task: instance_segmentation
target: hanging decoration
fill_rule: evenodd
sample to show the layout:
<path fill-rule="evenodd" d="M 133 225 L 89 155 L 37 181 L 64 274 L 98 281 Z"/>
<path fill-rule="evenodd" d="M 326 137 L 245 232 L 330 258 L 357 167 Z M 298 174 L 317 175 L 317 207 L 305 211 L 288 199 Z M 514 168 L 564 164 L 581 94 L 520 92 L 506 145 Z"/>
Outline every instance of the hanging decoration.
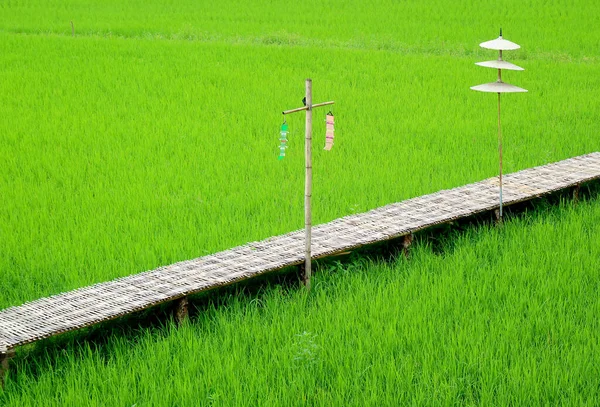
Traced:
<path fill-rule="evenodd" d="M 331 111 L 327 113 L 326 118 L 326 143 L 324 149 L 328 151 L 333 147 L 334 137 L 334 116 L 332 112 Z"/>
<path fill-rule="evenodd" d="M 288 125 L 285 120 L 284 121 L 281 126 L 279 139 L 280 143 L 279 150 L 280 150 L 278 160 L 282 160 L 285 156 L 285 150 L 287 149 L 287 145 Z"/>

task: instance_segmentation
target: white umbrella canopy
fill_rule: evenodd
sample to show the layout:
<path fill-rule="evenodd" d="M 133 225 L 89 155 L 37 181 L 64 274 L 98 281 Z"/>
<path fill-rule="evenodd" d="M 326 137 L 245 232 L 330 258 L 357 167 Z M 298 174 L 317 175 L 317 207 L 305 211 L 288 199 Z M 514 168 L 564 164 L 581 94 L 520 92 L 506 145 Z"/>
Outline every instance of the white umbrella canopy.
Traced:
<path fill-rule="evenodd" d="M 510 41 L 506 40 L 501 36 L 497 37 L 499 38 L 493 40 L 481 43 L 480 46 L 483 48 L 497 50 L 515 50 L 520 48 L 519 45 Z"/>
<path fill-rule="evenodd" d="M 509 62 L 501 60 L 492 60 L 494 61 L 477 62 L 476 65 L 490 68 L 501 69 L 520 71 L 524 70 L 525 69 Z"/>
<path fill-rule="evenodd" d="M 498 93 L 518 93 L 527 92 L 527 90 L 507 83 L 500 81 L 489 83 L 470 87 L 470 89 L 477 91 L 483 92 Z"/>

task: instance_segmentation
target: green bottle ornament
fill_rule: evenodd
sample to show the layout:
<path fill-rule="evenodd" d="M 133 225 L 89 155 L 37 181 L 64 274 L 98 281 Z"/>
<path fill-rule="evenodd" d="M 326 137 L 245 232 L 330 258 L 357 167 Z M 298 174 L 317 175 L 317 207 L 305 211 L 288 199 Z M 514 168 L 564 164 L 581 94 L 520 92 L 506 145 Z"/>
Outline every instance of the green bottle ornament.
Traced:
<path fill-rule="evenodd" d="M 285 151 L 287 147 L 288 124 L 284 121 L 282 125 L 281 125 L 279 141 L 280 141 L 280 148 L 279 146 L 280 151 L 279 155 L 278 160 L 282 160 L 285 156 Z"/>

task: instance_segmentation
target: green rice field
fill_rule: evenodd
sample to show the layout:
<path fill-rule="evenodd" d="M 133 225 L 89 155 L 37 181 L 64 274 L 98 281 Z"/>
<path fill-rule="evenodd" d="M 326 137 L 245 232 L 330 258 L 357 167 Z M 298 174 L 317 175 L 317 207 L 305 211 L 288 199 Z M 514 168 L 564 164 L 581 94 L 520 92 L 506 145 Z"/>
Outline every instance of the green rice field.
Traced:
<path fill-rule="evenodd" d="M 285 160 L 277 161 L 281 110 L 300 107 L 306 78 L 313 78 L 313 102 L 335 100 L 336 140 L 332 151 L 324 151 L 326 110 L 314 112 L 313 216 L 316 223 L 497 175 L 496 97 L 468 90 L 470 86 L 496 80 L 496 71 L 473 65 L 498 55 L 477 45 L 496 36 L 501 25 L 506 38 L 523 46 L 503 56 L 526 70 L 502 74 L 505 81 L 529 89 L 529 93 L 503 97 L 504 168 L 510 172 L 600 150 L 600 4 L 590 1 L 430 1 L 232 2 L 171 1 L 7 0 L 0 5 L 0 308 L 188 259 L 303 227 L 304 115 L 289 115 L 290 141 Z M 246 405 L 595 405 L 598 395 L 598 266 L 600 259 L 598 200 L 594 199 L 574 207 L 570 202 L 511 220 L 502 228 L 481 227 L 453 237 L 441 255 L 422 241 L 409 260 L 382 262 L 366 258 L 317 273 L 311 294 L 271 284 L 257 295 L 221 298 L 182 328 L 159 325 L 136 334 L 110 335 L 102 345 L 80 340 L 61 351 L 49 347 L 47 357 L 21 352 L 0 396 L 0 405 L 104 405 L 129 406 Z"/>
<path fill-rule="evenodd" d="M 443 252 L 435 255 L 425 243 L 416 245 L 409 260 L 402 259 L 389 263 L 376 263 L 366 260 L 316 273 L 311 293 L 272 286 L 253 296 L 229 296 L 202 310 L 192 322 L 179 328 L 170 325 L 127 335 L 113 336 L 100 346 L 92 343 L 75 344 L 34 359 L 18 359 L 16 371 L 0 399 L 6 406 L 69 405 L 95 406 L 282 405 L 597 405 L 600 368 L 598 274 L 600 219 L 600 207 L 596 201 L 540 212 L 520 220 L 506 222 L 505 227 L 473 230 L 446 243 Z"/>

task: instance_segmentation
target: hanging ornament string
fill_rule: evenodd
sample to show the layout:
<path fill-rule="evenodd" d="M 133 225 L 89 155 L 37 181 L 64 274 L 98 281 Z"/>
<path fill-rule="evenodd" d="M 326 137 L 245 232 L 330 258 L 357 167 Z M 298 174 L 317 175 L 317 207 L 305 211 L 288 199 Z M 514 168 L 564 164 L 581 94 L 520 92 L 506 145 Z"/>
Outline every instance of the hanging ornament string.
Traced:
<path fill-rule="evenodd" d="M 287 148 L 287 144 L 288 138 L 287 140 L 288 132 L 288 125 L 284 118 L 284 120 L 281 126 L 280 133 L 279 142 L 280 140 L 279 153 L 278 160 L 282 160 L 285 156 L 285 151 Z"/>
<path fill-rule="evenodd" d="M 324 149 L 328 151 L 333 147 L 334 137 L 334 116 L 332 112 L 331 111 L 327 113 L 326 118 L 326 143 Z"/>

